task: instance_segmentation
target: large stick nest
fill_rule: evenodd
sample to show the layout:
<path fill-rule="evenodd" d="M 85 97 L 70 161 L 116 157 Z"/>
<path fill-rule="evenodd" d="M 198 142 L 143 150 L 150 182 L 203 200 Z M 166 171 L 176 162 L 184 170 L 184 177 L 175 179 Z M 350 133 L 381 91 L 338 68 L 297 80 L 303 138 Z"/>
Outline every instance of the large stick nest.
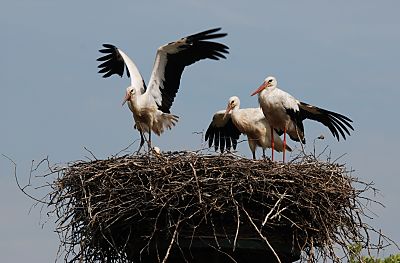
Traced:
<path fill-rule="evenodd" d="M 361 195 L 371 187 L 361 182 L 361 190 L 353 186 L 360 183 L 356 178 L 351 177 L 343 165 L 319 161 L 308 157 L 286 164 L 264 160 L 254 161 L 230 155 L 213 156 L 187 152 L 177 152 L 161 155 L 143 155 L 118 157 L 105 160 L 79 161 L 57 171 L 58 178 L 53 185 L 53 191 L 50 196 L 52 205 L 58 217 L 57 231 L 60 235 L 66 262 L 135 262 L 146 261 L 146 257 L 155 256 L 152 260 L 164 262 L 177 254 L 183 261 L 192 262 L 191 250 L 210 247 L 227 256 L 232 262 L 239 261 L 234 253 L 245 247 L 248 241 L 257 241 L 260 250 L 271 254 L 274 260 L 284 262 L 298 259 L 301 252 L 305 252 L 309 260 L 314 261 L 321 256 L 339 262 L 337 247 L 342 248 L 346 256 L 348 244 L 359 243 L 368 246 L 370 228 L 361 221 L 364 215 Z"/>

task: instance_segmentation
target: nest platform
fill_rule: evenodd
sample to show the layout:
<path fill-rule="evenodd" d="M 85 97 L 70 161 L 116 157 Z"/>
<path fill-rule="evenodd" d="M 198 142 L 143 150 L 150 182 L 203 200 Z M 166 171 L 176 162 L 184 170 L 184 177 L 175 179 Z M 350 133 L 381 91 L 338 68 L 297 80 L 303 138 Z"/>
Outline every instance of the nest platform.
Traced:
<path fill-rule="evenodd" d="M 305 256 L 311 263 L 322 256 L 340 262 L 336 249 L 341 246 L 345 251 L 349 244 L 369 242 L 364 236 L 367 226 L 360 221 L 364 213 L 358 198 L 368 187 L 357 190 L 353 185 L 358 180 L 350 176 L 343 165 L 320 161 L 307 157 L 285 164 L 263 160 L 255 161 L 231 155 L 207 155 L 190 152 L 169 153 L 115 157 L 105 160 L 77 161 L 58 171 L 58 178 L 52 186 L 51 203 L 57 216 L 57 228 L 67 262 L 264 262 L 292 262 Z"/>

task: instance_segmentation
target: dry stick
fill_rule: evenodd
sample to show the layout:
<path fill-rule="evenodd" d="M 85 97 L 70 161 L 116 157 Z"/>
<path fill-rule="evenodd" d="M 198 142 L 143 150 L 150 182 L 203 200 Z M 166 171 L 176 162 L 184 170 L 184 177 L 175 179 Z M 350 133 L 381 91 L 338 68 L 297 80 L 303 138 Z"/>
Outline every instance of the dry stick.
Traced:
<path fill-rule="evenodd" d="M 163 206 L 159 211 L 157 215 L 154 223 L 154 227 L 150 236 L 149 237 L 147 244 L 140 250 L 140 257 L 146 248 L 148 252 L 150 248 L 150 244 L 152 239 L 156 233 L 157 229 L 157 227 L 156 226 L 160 217 L 160 216 L 164 210 L 164 209 L 167 204 L 167 202 L 165 202 Z"/>
<path fill-rule="evenodd" d="M 175 240 L 175 238 L 177 234 L 179 225 L 181 221 L 180 220 L 181 215 L 180 217 L 179 215 L 178 222 L 177 221 L 176 225 L 173 235 L 171 239 L 171 241 L 167 250 L 164 258 L 162 262 L 163 263 L 165 263 L 167 261 L 170 251 Z"/>
<path fill-rule="evenodd" d="M 239 234 L 240 222 L 240 217 L 239 208 L 237 204 L 237 202 L 233 202 L 235 206 L 236 210 L 237 218 L 237 223 L 235 236 L 233 244 L 233 252 L 234 252 L 236 247 L 238 235 Z M 232 200 L 236 200 L 234 198 L 232 186 L 231 184 L 231 194 Z"/>
<path fill-rule="evenodd" d="M 232 256 L 218 248 L 208 243 L 207 242 L 208 246 L 209 246 L 219 252 L 225 255 L 230 258 L 233 262 L 238 263 Z"/>
<path fill-rule="evenodd" d="M 217 234 L 215 228 L 215 226 L 211 215 L 210 217 L 210 221 L 212 226 L 214 237 L 214 239 L 219 249 L 221 247 L 218 241 Z"/>
<path fill-rule="evenodd" d="M 251 217 L 248 213 L 244 208 L 242 205 L 242 210 L 244 211 L 248 218 L 250 222 L 253 226 L 262 239 L 263 239 L 271 250 L 278 261 L 280 263 L 281 263 L 281 261 L 279 257 L 275 251 L 272 246 L 269 242 L 267 238 L 263 235 L 262 234 L 258 227 L 256 226 Z M 236 200 L 233 201 L 236 202 Z"/>
<path fill-rule="evenodd" d="M 24 189 L 29 186 L 31 186 L 31 180 L 33 172 L 35 172 L 43 162 L 47 162 L 49 168 L 49 164 L 48 155 L 47 157 L 43 159 L 37 164 L 35 168 L 33 168 L 34 163 L 34 159 L 33 161 L 32 159 L 31 166 L 29 177 L 28 185 L 25 186 Z"/>
<path fill-rule="evenodd" d="M 202 200 L 200 188 L 199 182 L 195 168 L 194 168 L 192 163 L 190 163 L 191 169 L 192 167 L 193 174 L 196 180 L 197 187 L 199 199 L 199 203 L 202 204 Z"/>
<path fill-rule="evenodd" d="M 88 149 L 89 148 L 84 147 L 84 149 L 90 153 L 95 160 L 98 160 L 96 157 L 93 153 L 93 152 Z M 90 158 L 87 159 L 92 160 Z"/>
<path fill-rule="evenodd" d="M 268 219 L 272 219 L 271 220 L 278 216 L 282 216 L 282 214 L 281 213 L 287 209 L 289 208 L 287 207 L 285 207 L 279 210 L 270 218 Z"/>
<path fill-rule="evenodd" d="M 13 164 L 14 168 L 14 177 L 17 184 L 17 186 L 23 193 L 24 194 L 33 200 L 39 203 L 46 204 L 46 205 L 50 205 L 50 203 L 49 202 L 45 202 L 42 200 L 36 198 L 26 192 L 25 189 L 28 186 L 21 187 L 21 186 L 18 180 L 17 173 L 17 164 L 9 157 L 3 154 L 2 155 L 3 157 L 7 159 Z"/>
<path fill-rule="evenodd" d="M 110 239 L 111 237 L 111 241 L 105 236 L 104 231 L 101 231 L 101 233 L 104 239 L 110 246 L 118 255 L 121 259 L 122 257 L 122 253 L 118 250 L 114 240 L 111 236 Z"/>
<path fill-rule="evenodd" d="M 132 230 L 130 226 L 129 228 L 129 233 L 126 239 L 126 241 L 123 247 L 122 246 L 122 251 L 125 251 L 131 236 L 132 232 Z"/>
<path fill-rule="evenodd" d="M 180 251 L 184 261 L 186 262 L 184 263 L 190 263 L 186 258 L 184 252 L 179 243 L 179 237 L 176 238 L 176 243 L 179 250 Z M 178 232 L 177 234 L 179 235 Z"/>
<path fill-rule="evenodd" d="M 269 217 L 275 209 L 276 208 L 278 204 L 280 204 L 284 197 L 286 197 L 286 193 L 287 191 L 286 189 L 283 195 L 281 195 L 281 196 L 277 201 L 273 207 L 266 216 L 262 224 L 263 227 L 266 224 Z M 278 211 L 277 213 L 281 211 L 283 210 Z"/>
<path fill-rule="evenodd" d="M 85 197 L 86 203 L 87 201 L 87 206 L 88 212 L 90 216 L 90 221 L 94 220 L 93 219 L 91 203 L 90 196 L 90 192 L 88 197 L 88 195 L 85 187 L 84 186 L 85 183 L 83 178 L 81 174 L 80 178 L 82 183 L 83 188 L 82 186 L 83 193 Z"/>
<path fill-rule="evenodd" d="M 115 154 L 111 156 L 115 158 L 116 157 L 121 153 L 125 151 L 131 147 L 132 145 L 138 141 L 138 139 L 135 140 L 126 147 L 121 150 Z"/>

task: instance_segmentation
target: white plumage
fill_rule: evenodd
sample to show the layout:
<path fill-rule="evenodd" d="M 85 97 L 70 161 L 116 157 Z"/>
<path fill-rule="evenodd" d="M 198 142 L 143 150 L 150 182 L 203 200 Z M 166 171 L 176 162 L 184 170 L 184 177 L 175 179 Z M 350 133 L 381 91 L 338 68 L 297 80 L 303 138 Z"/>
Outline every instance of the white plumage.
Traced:
<path fill-rule="evenodd" d="M 122 77 L 126 67 L 128 76 L 131 80 L 131 84 L 126 90 L 126 94 L 124 100 L 128 105 L 133 114 L 135 122 L 135 126 L 139 131 L 141 137 L 141 141 L 139 151 L 144 143 L 144 132 L 149 133 L 149 149 L 151 146 L 151 132 L 160 135 L 166 129 L 170 129 L 175 125 L 178 120 L 178 116 L 170 114 L 170 109 L 178 90 L 182 73 L 185 67 L 194 63 L 200 60 L 207 59 L 219 60 L 221 58 L 226 58 L 224 54 L 228 54 L 228 47 L 220 43 L 209 41 L 208 40 L 226 36 L 228 34 L 222 33 L 215 33 L 221 29 L 216 28 L 188 36 L 174 42 L 169 43 L 158 48 L 151 77 L 147 88 L 142 77 L 133 61 L 120 49 L 110 44 L 103 44 L 104 48 L 99 51 L 106 54 L 98 59 L 98 61 L 105 61 L 97 67 L 100 67 L 99 73 L 104 73 L 103 77 L 106 78 L 116 74 Z"/>
<path fill-rule="evenodd" d="M 271 130 L 274 129 L 280 134 L 284 134 L 283 162 L 285 159 L 286 132 L 292 140 L 305 142 L 304 133 L 304 127 L 302 121 L 305 119 L 309 119 L 317 121 L 328 127 L 336 139 L 339 140 L 339 133 L 346 140 L 346 134 L 350 135 L 349 129 L 353 130 L 350 119 L 344 115 L 316 107 L 300 101 L 294 98 L 293 96 L 277 87 L 277 81 L 273 76 L 268 76 L 257 90 L 252 93 L 252 96 L 258 93 L 258 98 L 260 106 L 265 116 L 268 120 L 271 126 Z"/>
<path fill-rule="evenodd" d="M 263 148 L 263 157 L 265 157 L 265 149 L 271 147 L 271 130 L 269 124 L 260 108 L 250 108 L 240 109 L 240 101 L 237 96 L 233 96 L 228 100 L 228 104 L 226 110 L 222 110 L 215 113 L 211 122 L 206 132 L 205 140 L 209 142 L 209 147 L 211 147 L 214 142 L 215 149 L 218 150 L 218 146 L 222 153 L 226 147 L 229 151 L 232 145 L 235 150 L 237 143 L 237 141 L 241 133 L 247 135 L 249 145 L 254 159 L 256 159 L 255 154 L 257 146 Z M 275 150 L 279 151 L 283 151 L 283 142 L 274 130 L 275 135 L 274 140 Z M 287 150 L 291 150 L 289 146 Z"/>

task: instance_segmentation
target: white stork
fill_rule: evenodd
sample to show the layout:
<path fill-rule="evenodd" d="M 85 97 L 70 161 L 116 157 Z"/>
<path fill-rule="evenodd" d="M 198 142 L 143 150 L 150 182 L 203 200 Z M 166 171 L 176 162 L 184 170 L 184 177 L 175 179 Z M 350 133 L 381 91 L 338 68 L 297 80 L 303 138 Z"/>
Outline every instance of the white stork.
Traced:
<path fill-rule="evenodd" d="M 240 99 L 236 96 L 234 96 L 229 99 L 226 110 L 219 111 L 214 114 L 213 119 L 208 128 L 205 135 L 205 140 L 209 142 L 209 147 L 211 147 L 214 141 L 215 151 L 219 147 L 222 153 L 226 147 L 229 152 L 231 145 L 236 149 L 238 139 L 241 133 L 246 134 L 248 139 L 248 143 L 254 159 L 256 159 L 255 154 L 257 146 L 261 147 L 263 150 L 263 156 L 265 159 L 265 149 L 271 147 L 271 131 L 275 134 L 274 138 L 275 150 L 280 151 L 284 150 L 282 141 L 276 132 L 270 128 L 268 122 L 260 108 L 250 108 L 240 109 Z M 291 151 L 290 147 L 286 148 Z"/>
<path fill-rule="evenodd" d="M 304 132 L 304 127 L 302 121 L 305 119 L 309 119 L 317 121 L 328 127 L 332 134 L 339 142 L 339 132 L 344 139 L 346 139 L 346 133 L 350 135 L 349 129 L 354 130 L 351 124 L 352 120 L 343 115 L 301 102 L 286 92 L 277 87 L 277 81 L 273 76 L 268 76 L 257 90 L 252 93 L 251 96 L 258 94 L 259 103 L 265 116 L 268 120 L 271 126 L 271 130 L 275 129 L 279 135 L 284 134 L 283 161 L 284 163 L 285 161 L 286 133 L 288 133 L 291 139 L 296 141 L 300 141 L 304 144 L 305 143 Z M 275 136 L 272 132 L 270 136 Z"/>
<path fill-rule="evenodd" d="M 126 66 L 127 75 L 131 80 L 131 84 L 126 90 L 126 94 L 123 104 L 127 102 L 130 110 L 132 111 L 135 123 L 135 127 L 139 130 L 141 140 L 138 152 L 139 152 L 144 143 L 144 132 L 149 133 L 148 147 L 151 148 L 151 132 L 160 135 L 166 128 L 170 129 L 178 120 L 178 116 L 170 114 L 170 109 L 178 90 L 182 73 L 185 67 L 203 59 L 219 60 L 221 58 L 226 58 L 224 54 L 229 54 L 227 45 L 207 40 L 225 37 L 227 33 L 215 33 L 221 29 L 219 27 L 185 37 L 178 40 L 159 47 L 157 51 L 152 73 L 147 88 L 141 75 L 133 62 L 122 50 L 111 44 L 103 44 L 104 49 L 98 51 L 107 54 L 97 59 L 97 61 L 105 61 L 97 67 L 100 68 L 99 73 L 104 73 L 103 77 L 106 78 L 116 74 L 122 77 L 124 73 L 124 69 Z"/>

